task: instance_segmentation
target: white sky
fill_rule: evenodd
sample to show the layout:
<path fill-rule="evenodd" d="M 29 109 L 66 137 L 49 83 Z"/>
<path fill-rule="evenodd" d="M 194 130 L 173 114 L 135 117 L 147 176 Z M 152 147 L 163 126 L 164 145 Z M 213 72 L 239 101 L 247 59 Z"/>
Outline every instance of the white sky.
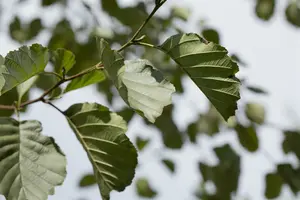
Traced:
<path fill-rule="evenodd" d="M 267 118 L 270 123 L 276 124 L 280 127 L 296 126 L 300 119 L 291 114 L 290 110 L 300 116 L 300 94 L 296 85 L 300 85 L 299 72 L 300 54 L 300 31 L 288 24 L 284 18 L 284 6 L 288 1 L 276 1 L 280 4 L 277 8 L 276 16 L 268 23 L 260 22 L 254 15 L 254 1 L 238 0 L 168 0 L 166 7 L 174 5 L 187 6 L 193 11 L 191 23 L 183 25 L 187 32 L 199 32 L 197 26 L 197 20 L 205 18 L 208 24 L 220 31 L 222 43 L 231 53 L 238 53 L 241 57 L 248 64 L 248 68 L 242 68 L 241 74 L 246 75 L 250 83 L 264 87 L 271 94 L 266 97 L 257 97 L 247 93 L 242 101 L 251 100 L 263 103 L 267 108 Z M 296 163 L 294 156 L 284 156 L 281 150 L 282 134 L 275 129 L 268 127 L 260 128 L 259 134 L 261 147 L 257 153 L 251 154 L 242 149 L 238 143 L 235 135 L 228 133 L 212 139 L 203 136 L 198 139 L 198 146 L 186 145 L 182 150 L 177 152 L 163 151 L 159 134 L 154 130 L 147 130 L 139 123 L 141 119 L 137 118 L 135 123 L 129 128 L 128 136 L 133 140 L 135 135 L 149 136 L 153 139 L 150 147 L 140 154 L 139 160 L 142 164 L 137 170 L 137 177 L 142 176 L 148 177 L 152 184 L 159 192 L 158 200 L 195 200 L 193 194 L 201 177 L 196 164 L 199 160 L 214 164 L 217 160 L 211 150 L 214 146 L 228 142 L 242 155 L 242 175 L 240 179 L 240 186 L 238 192 L 239 197 L 249 197 L 256 200 L 264 199 L 264 175 L 276 168 L 274 163 L 286 160 L 290 160 Z M 91 172 L 91 166 L 77 139 L 68 126 L 65 118 L 48 106 L 41 103 L 32 106 L 28 114 L 22 116 L 23 119 L 37 119 L 42 122 L 45 134 L 53 136 L 66 154 L 68 161 L 68 174 L 63 186 L 57 188 L 55 196 L 49 198 L 50 200 L 59 199 L 77 199 L 82 196 L 91 199 L 99 199 L 99 193 L 97 187 L 79 191 L 77 184 L 83 172 Z M 185 128 L 188 122 L 193 121 L 198 112 L 206 107 L 206 100 L 191 81 L 185 81 L 186 92 L 184 98 L 175 96 L 173 100 L 178 102 L 175 118 L 180 128 Z M 62 101 L 57 101 L 56 105 L 62 109 L 66 109 L 74 103 L 90 101 L 106 104 L 104 99 L 94 91 L 93 86 L 86 89 L 73 92 L 65 96 Z M 18 48 L 18 44 L 12 43 L 5 34 L 6 30 L 0 29 L 0 54 L 5 56 L 8 51 Z M 159 162 L 157 156 L 163 155 L 173 158 L 177 165 L 178 170 L 176 175 L 171 175 Z M 136 196 L 134 184 L 121 193 L 112 193 L 112 200 L 121 200 L 125 199 L 136 200 L 141 198 Z M 6 1 L 6 14 L 19 12 L 27 18 L 38 13 L 32 6 L 17 10 L 9 5 L 14 1 Z M 43 13 L 53 21 L 59 17 L 52 10 Z M 281 199 L 292 199 L 289 189 L 285 188 L 286 196 Z M 133 0 L 123 0 L 122 5 L 129 5 Z M 45 44 L 44 35 L 38 38 L 39 42 Z M 265 151 L 272 155 L 272 161 L 265 156 Z M 164 8 L 158 13 L 163 15 Z M 74 3 L 80 1 L 73 0 Z M 1 23 L 1 28 L 5 26 Z"/>

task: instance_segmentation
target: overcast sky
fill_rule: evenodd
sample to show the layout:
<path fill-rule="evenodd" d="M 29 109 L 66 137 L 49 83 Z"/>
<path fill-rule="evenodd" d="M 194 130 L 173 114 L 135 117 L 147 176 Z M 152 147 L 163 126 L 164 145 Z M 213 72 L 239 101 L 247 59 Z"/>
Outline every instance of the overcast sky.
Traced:
<path fill-rule="evenodd" d="M 184 25 L 186 32 L 199 32 L 197 25 L 199 19 L 205 19 L 208 25 L 220 31 L 222 44 L 232 53 L 238 53 L 243 60 L 248 64 L 248 68 L 242 68 L 240 74 L 246 76 L 250 83 L 264 87 L 271 94 L 266 97 L 258 97 L 245 93 L 243 102 L 253 100 L 264 104 L 267 108 L 267 121 L 280 127 L 296 126 L 300 122 L 300 92 L 298 88 L 300 84 L 299 74 L 300 70 L 300 35 L 300 31 L 288 24 L 284 18 L 284 7 L 287 1 L 276 1 L 280 4 L 275 15 L 270 22 L 266 23 L 258 20 L 254 14 L 254 0 L 169 0 L 166 4 L 166 8 L 173 5 L 188 6 L 192 11 L 192 21 Z M 213 164 L 217 162 L 216 158 L 210 150 L 216 145 L 220 145 L 228 142 L 242 155 L 242 173 L 238 192 L 238 196 L 249 197 L 256 200 L 264 199 L 263 195 L 264 189 L 264 175 L 275 169 L 275 163 L 280 161 L 289 160 L 296 164 L 295 157 L 290 155 L 286 157 L 281 150 L 282 133 L 270 127 L 259 128 L 261 146 L 260 150 L 253 154 L 248 153 L 237 143 L 236 136 L 231 133 L 223 134 L 212 140 L 202 135 L 198 140 L 198 146 L 187 145 L 179 152 L 161 151 L 162 147 L 159 134 L 154 130 L 145 130 L 144 126 L 140 125 L 141 118 L 135 118 L 136 123 L 129 127 L 128 135 L 132 140 L 136 134 L 153 138 L 150 147 L 140 154 L 139 159 L 141 165 L 137 170 L 137 177 L 144 176 L 148 177 L 152 184 L 159 192 L 158 200 L 192 200 L 196 198 L 192 195 L 201 177 L 198 171 L 196 163 L 201 161 Z M 69 127 L 64 117 L 48 106 L 40 103 L 31 107 L 28 113 L 22 116 L 22 119 L 37 119 L 42 122 L 44 129 L 43 133 L 55 137 L 58 143 L 66 154 L 68 161 L 68 174 L 63 186 L 56 189 L 56 195 L 49 198 L 50 200 L 63 199 L 78 199 L 78 197 L 87 197 L 87 199 L 99 199 L 99 192 L 97 187 L 80 191 L 77 186 L 79 179 L 83 172 L 92 172 L 91 167 L 85 153 Z M 183 97 L 174 96 L 173 100 L 178 102 L 175 115 L 175 119 L 181 129 L 185 128 L 188 122 L 193 121 L 198 111 L 205 109 L 206 100 L 191 81 L 185 81 L 186 93 Z M 106 101 L 94 91 L 93 86 L 86 89 L 66 94 L 62 101 L 57 101 L 56 105 L 62 109 L 66 109 L 74 103 L 85 102 L 97 102 L 106 105 Z M 7 22 L 1 23 L 0 35 L 0 54 L 5 56 L 8 51 L 18 48 L 18 44 L 11 42 L 3 28 Z M 165 156 L 175 159 L 179 172 L 173 177 L 159 162 L 156 156 Z M 5 14 L 18 12 L 21 16 L 28 17 L 37 14 L 34 4 L 20 10 L 11 7 L 12 1 L 6 1 Z M 112 200 L 121 200 L 125 199 L 136 200 L 140 198 L 135 195 L 134 184 L 121 193 L 113 193 Z M 55 14 L 54 9 L 44 13 L 54 23 L 59 16 Z M 45 44 L 46 33 L 37 39 L 40 43 Z M 285 199 L 291 199 L 289 189 L 285 188 Z M 134 0 L 123 0 L 121 5 L 129 5 Z M 299 117 L 297 118 L 288 111 L 294 111 Z M 266 152 L 271 153 L 271 158 L 266 158 Z M 164 14 L 165 9 L 161 9 L 158 14 Z M 73 0 L 74 4 L 78 4 L 79 0 Z M 32 97 L 39 95 L 37 91 Z M 99 2 L 97 1 L 89 0 L 89 2 Z M 30 0 L 35 3 L 38 0 Z"/>

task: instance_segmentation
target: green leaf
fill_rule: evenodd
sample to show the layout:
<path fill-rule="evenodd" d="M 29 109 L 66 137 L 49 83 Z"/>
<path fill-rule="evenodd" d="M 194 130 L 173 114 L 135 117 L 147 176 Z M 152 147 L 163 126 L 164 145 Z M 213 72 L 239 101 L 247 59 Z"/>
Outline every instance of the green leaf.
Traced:
<path fill-rule="evenodd" d="M 284 134 L 285 138 L 282 144 L 283 151 L 287 154 L 287 153 L 292 152 L 296 155 L 299 160 L 300 158 L 300 133 L 297 131 L 285 131 Z"/>
<path fill-rule="evenodd" d="M 172 160 L 168 159 L 163 159 L 162 162 L 170 172 L 174 173 L 175 171 L 175 164 Z"/>
<path fill-rule="evenodd" d="M 35 77 L 32 77 L 26 81 L 21 84 L 17 86 L 18 98 L 18 103 L 20 104 L 24 95 L 28 92 L 30 88 L 34 85 L 38 78 L 38 76 L 33 76 Z"/>
<path fill-rule="evenodd" d="M 3 194 L 7 200 L 12 200 L 16 199 L 21 200 L 33 199 L 44 200 L 48 199 L 48 195 L 54 195 L 54 187 L 63 183 L 66 175 L 66 158 L 55 142 L 53 138 L 41 135 L 42 128 L 40 122 L 36 121 L 25 121 L 19 122 L 10 118 L 0 118 L 0 182 L 0 194 Z"/>
<path fill-rule="evenodd" d="M 0 95 L 1 95 L 27 80 L 32 77 L 42 72 L 46 66 L 48 62 L 49 58 L 48 49 L 38 44 L 33 44 L 31 47 L 23 46 L 16 51 L 9 52 L 5 58 L 5 66 L 7 71 L 2 74 L 5 80 L 5 84 L 1 90 Z"/>
<path fill-rule="evenodd" d="M 92 72 L 91 72 L 80 77 L 72 80 L 67 86 L 64 92 L 65 93 L 81 88 L 88 86 L 92 84 L 98 83 L 104 81 L 106 77 L 102 70 L 96 70 Z"/>
<path fill-rule="evenodd" d="M 70 125 L 86 152 L 93 166 L 96 178 L 103 200 L 108 200 L 110 195 L 109 195 L 112 190 L 123 191 L 126 186 L 130 185 L 134 176 L 137 163 L 137 151 L 125 134 L 127 130 L 126 122 L 118 115 L 109 111 L 106 107 L 96 104 L 84 103 L 86 104 L 76 104 L 70 107 L 65 113 L 67 119 Z"/>
<path fill-rule="evenodd" d="M 75 64 L 76 63 L 75 59 L 75 55 L 70 51 L 60 48 L 58 49 L 53 52 L 52 62 L 53 60 L 54 66 L 55 72 L 56 72 L 62 76 L 64 72 L 66 74 Z"/>
<path fill-rule="evenodd" d="M 256 6 L 255 9 L 256 15 L 261 19 L 266 21 L 270 19 L 274 14 L 275 8 L 275 4 L 276 6 L 275 0 L 257 0 Z"/>
<path fill-rule="evenodd" d="M 35 85 L 36 85 L 36 87 L 45 91 L 51 88 L 60 80 L 56 75 L 52 74 L 51 74 L 42 73 L 38 75 L 38 78 Z M 51 99 L 56 98 L 62 94 L 62 88 L 60 87 L 58 87 L 49 94 L 49 96 Z"/>
<path fill-rule="evenodd" d="M 135 143 L 139 151 L 141 151 L 149 144 L 150 140 L 151 139 L 144 139 L 138 136 L 136 138 L 136 142 Z"/>
<path fill-rule="evenodd" d="M 188 8 L 175 6 L 173 7 L 172 7 L 171 11 L 171 15 L 175 17 L 184 20 L 182 21 L 187 21 L 189 16 L 190 16 L 191 11 Z"/>
<path fill-rule="evenodd" d="M 293 25 L 298 28 L 300 27 L 300 8 L 299 1 L 290 1 L 290 2 L 287 7 L 285 11 L 286 18 L 288 22 L 289 22 Z"/>
<path fill-rule="evenodd" d="M 259 139 L 258 139 L 255 127 L 253 125 L 251 126 L 246 127 L 240 124 L 237 124 L 235 128 L 235 130 L 239 139 L 240 142 L 244 148 L 251 152 L 254 152 L 258 150 L 259 146 Z"/>
<path fill-rule="evenodd" d="M 231 193 L 237 191 L 239 183 L 240 167 L 240 158 L 232 148 L 227 144 L 216 148 L 214 148 L 214 151 L 217 156 L 219 160 L 219 164 L 214 166 L 210 166 L 200 162 L 199 165 L 199 169 L 205 182 L 208 181 L 212 181 L 216 187 L 217 191 L 213 199 L 231 200 Z"/>
<path fill-rule="evenodd" d="M 247 86 L 247 89 L 252 92 L 258 94 L 268 94 L 266 91 L 261 88 L 253 86 Z"/>
<path fill-rule="evenodd" d="M 149 61 L 140 59 L 141 60 L 132 60 L 124 62 L 123 57 L 115 51 L 111 50 L 107 42 L 102 39 L 98 42 L 99 46 L 100 56 L 103 63 L 104 67 L 110 78 L 114 83 L 124 101 L 132 108 L 136 110 L 140 114 L 142 113 L 150 122 L 154 123 L 157 117 L 161 115 L 164 107 L 172 103 L 172 95 L 175 91 L 174 86 L 167 80 L 164 77 L 160 72 L 153 67 Z"/>
<path fill-rule="evenodd" d="M 300 169 L 294 169 L 292 165 L 287 163 L 285 163 L 277 165 L 277 174 L 279 174 L 282 178 L 286 184 L 288 184 L 290 188 L 295 195 L 299 192 L 300 188 L 300 182 L 299 178 L 300 174 Z"/>
<path fill-rule="evenodd" d="M 157 193 L 151 186 L 146 178 L 139 178 L 136 182 L 136 186 L 137 194 L 142 197 L 147 198 L 154 198 L 157 194 Z"/>
<path fill-rule="evenodd" d="M 247 118 L 253 122 L 254 122 L 258 124 L 263 124 L 265 121 L 265 110 L 263 105 L 256 103 L 247 103 L 246 106 L 245 111 Z"/>
<path fill-rule="evenodd" d="M 135 113 L 134 110 L 133 110 L 130 108 L 126 107 L 122 110 L 117 112 L 117 114 L 121 116 L 128 124 L 134 116 Z"/>
<path fill-rule="evenodd" d="M 207 29 L 202 30 L 202 34 L 205 39 L 209 41 L 214 42 L 216 44 L 220 44 L 220 38 L 219 34 L 216 30 L 211 28 L 207 28 Z"/>
<path fill-rule="evenodd" d="M 67 3 L 67 0 L 42 0 L 42 6 L 50 6 L 56 3 L 60 3 L 64 5 L 68 4 Z"/>
<path fill-rule="evenodd" d="M 159 48 L 172 57 L 175 62 L 180 65 L 182 69 L 186 72 L 207 97 L 226 121 L 230 116 L 234 115 L 237 108 L 237 102 L 240 98 L 239 90 L 240 82 L 235 76 L 238 71 L 238 65 L 234 62 L 231 59 L 227 54 L 227 50 L 221 46 L 213 43 L 209 43 L 196 34 L 191 33 L 189 34 L 179 34 L 172 36 L 163 43 Z"/>
<path fill-rule="evenodd" d="M 97 184 L 96 179 L 94 175 L 95 174 L 86 174 L 82 176 L 79 183 L 79 187 L 83 188 L 92 186 L 96 184 Z"/>
<path fill-rule="evenodd" d="M 269 199 L 273 199 L 279 196 L 280 195 L 283 183 L 284 183 L 281 176 L 279 174 L 275 173 L 270 173 L 266 175 L 265 180 L 265 186 L 266 184 L 265 193 L 265 197 Z"/>

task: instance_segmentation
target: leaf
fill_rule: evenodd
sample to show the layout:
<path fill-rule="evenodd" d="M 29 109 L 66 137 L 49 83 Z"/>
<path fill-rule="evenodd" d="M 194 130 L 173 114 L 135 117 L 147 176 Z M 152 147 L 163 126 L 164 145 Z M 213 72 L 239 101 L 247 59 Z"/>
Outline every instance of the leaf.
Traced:
<path fill-rule="evenodd" d="M 239 90 L 240 82 L 235 76 L 238 71 L 238 65 L 234 62 L 231 59 L 227 54 L 227 50 L 221 46 L 213 43 L 209 43 L 196 34 L 192 33 L 188 34 L 179 34 L 172 36 L 163 43 L 159 48 L 170 56 L 188 74 L 195 83 L 207 97 L 226 121 L 230 116 L 234 115 L 237 108 L 237 102 L 240 98 Z"/>
<path fill-rule="evenodd" d="M 258 94 L 268 94 L 266 91 L 261 88 L 253 86 L 247 86 L 247 89 L 252 92 Z"/>
<path fill-rule="evenodd" d="M 287 163 L 285 163 L 277 165 L 277 174 L 279 174 L 282 178 L 286 184 L 288 184 L 293 193 L 296 195 L 297 193 L 300 189 L 300 182 L 299 178 L 300 174 L 300 170 L 298 169 L 295 170 L 292 165 Z"/>
<path fill-rule="evenodd" d="M 266 21 L 270 19 L 274 14 L 275 8 L 275 4 L 276 6 L 275 0 L 257 0 L 256 6 L 255 9 L 256 15 L 261 19 Z"/>
<path fill-rule="evenodd" d="M 56 72 L 62 76 L 64 72 L 66 74 L 75 64 L 76 63 L 75 59 L 75 55 L 70 51 L 60 48 L 58 49 L 56 49 L 53 53 L 52 61 L 54 62 L 54 66 L 55 72 Z"/>
<path fill-rule="evenodd" d="M 164 107 L 172 103 L 171 96 L 175 91 L 174 86 L 167 80 L 163 76 L 160 72 L 153 67 L 149 61 L 140 59 L 141 60 L 131 60 L 124 63 L 123 57 L 115 51 L 111 50 L 107 42 L 102 39 L 98 42 L 101 59 L 104 65 L 104 67 L 110 78 L 114 83 L 124 101 L 132 108 L 136 110 L 139 114 L 143 114 L 150 122 L 154 123 L 157 117 L 161 115 Z"/>
<path fill-rule="evenodd" d="M 125 134 L 127 130 L 126 122 L 118 115 L 109 111 L 106 107 L 97 104 L 84 103 L 86 104 L 76 104 L 72 106 L 66 111 L 64 112 L 69 123 L 86 152 L 93 166 L 96 178 L 103 200 L 108 200 L 110 195 L 109 195 L 112 190 L 123 191 L 126 186 L 130 185 L 134 176 L 137 163 L 137 151 Z"/>
<path fill-rule="evenodd" d="M 94 175 L 95 174 L 85 174 L 85 176 L 84 174 L 80 180 L 79 187 L 83 188 L 92 186 L 96 184 L 97 184 L 96 179 Z"/>
<path fill-rule="evenodd" d="M 16 51 L 9 52 L 5 58 L 5 66 L 7 71 L 2 74 L 5 80 L 5 84 L 1 90 L 0 95 L 1 95 L 27 80 L 32 77 L 42 72 L 48 63 L 49 57 L 47 48 L 44 47 L 38 44 L 33 44 L 31 47 L 23 46 Z"/>
<path fill-rule="evenodd" d="M 298 28 L 300 27 L 300 6 L 298 1 L 290 1 L 290 2 L 286 8 L 285 13 L 287 21 L 291 23 L 293 25 Z"/>
<path fill-rule="evenodd" d="M 169 159 L 163 159 L 162 162 L 170 172 L 174 173 L 175 171 L 175 165 L 173 161 Z"/>
<path fill-rule="evenodd" d="M 203 37 L 207 40 L 212 42 L 216 44 L 219 44 L 220 42 L 220 38 L 219 34 L 216 30 L 211 28 L 206 28 L 208 29 L 204 29 L 202 32 Z"/>
<path fill-rule="evenodd" d="M 56 3 L 60 3 L 64 5 L 68 4 L 67 3 L 67 0 L 42 0 L 42 6 L 50 6 Z"/>
<path fill-rule="evenodd" d="M 18 103 L 20 104 L 24 95 L 28 92 L 30 88 L 34 85 L 37 80 L 38 76 L 33 76 L 35 77 L 32 77 L 26 81 L 21 84 L 17 86 L 18 98 Z"/>
<path fill-rule="evenodd" d="M 158 117 L 154 125 L 156 127 L 160 130 L 165 147 L 172 149 L 180 149 L 183 145 L 184 141 L 183 140 L 183 135 L 179 130 L 177 126 L 172 117 L 174 108 L 173 104 L 170 105 L 165 107 L 162 115 Z"/>
<path fill-rule="evenodd" d="M 80 77 L 72 80 L 67 86 L 64 92 L 65 93 L 78 89 L 91 85 L 97 83 L 104 81 L 106 77 L 102 70 L 96 70 L 92 72 L 91 72 Z"/>
<path fill-rule="evenodd" d="M 172 7 L 171 11 L 171 15 L 184 21 L 187 21 L 189 16 L 190 16 L 190 12 L 191 13 L 189 9 L 184 7 L 183 7 L 176 6 Z"/>
<path fill-rule="evenodd" d="M 136 186 L 137 194 L 142 197 L 147 198 L 154 198 L 157 194 L 157 193 L 150 185 L 147 179 L 145 178 L 139 178 L 136 182 Z"/>
<path fill-rule="evenodd" d="M 284 183 L 281 177 L 281 176 L 276 173 L 270 173 L 266 175 L 265 180 L 265 186 L 266 184 L 265 193 L 265 197 L 269 199 L 273 199 L 279 196 L 280 195 L 283 183 Z"/>
<path fill-rule="evenodd" d="M 18 16 L 16 16 L 10 24 L 9 26 L 9 30 L 11 38 L 16 41 L 20 43 L 24 43 L 25 42 L 33 39 L 42 31 L 43 27 L 42 22 L 40 18 L 36 18 L 31 21 L 31 22 L 27 24 L 23 24 Z"/>
<path fill-rule="evenodd" d="M 0 194 L 3 194 L 7 200 L 12 200 L 16 199 L 21 200 L 33 199 L 40 200 L 46 200 L 49 195 L 54 195 L 54 187 L 63 183 L 66 175 L 66 158 L 55 142 L 53 138 L 41 135 L 42 128 L 40 122 L 36 121 L 25 121 L 19 122 L 10 118 L 0 118 L 0 172 Z"/>
<path fill-rule="evenodd" d="M 127 107 L 122 110 L 117 112 L 117 114 L 121 116 L 128 124 L 134 116 L 135 112 L 130 108 Z"/>
<path fill-rule="evenodd" d="M 255 127 L 253 125 L 251 126 L 246 127 L 240 124 L 237 124 L 235 128 L 235 130 L 239 139 L 240 143 L 246 149 L 250 152 L 254 152 L 258 150 L 259 146 L 259 139 L 258 139 Z"/>
<path fill-rule="evenodd" d="M 210 166 L 200 162 L 199 165 L 199 169 L 205 182 L 208 181 L 212 181 L 216 187 L 217 190 L 215 194 L 212 199 L 221 199 L 230 200 L 231 193 L 237 191 L 238 186 L 239 182 L 240 168 L 240 158 L 232 148 L 227 144 L 224 145 L 213 149 L 217 156 L 219 160 L 219 164 L 214 166 Z"/>
<path fill-rule="evenodd" d="M 245 111 L 246 115 L 249 120 L 258 124 L 263 124 L 265 121 L 265 109 L 263 105 L 256 103 L 247 103 L 246 106 Z"/>
<path fill-rule="evenodd" d="M 139 151 L 141 151 L 149 144 L 150 140 L 151 139 L 144 139 L 138 136 L 136 138 L 136 142 L 135 143 Z"/>
<path fill-rule="evenodd" d="M 285 138 L 282 144 L 283 151 L 287 154 L 287 153 L 292 152 L 296 155 L 299 160 L 300 158 L 300 133 L 297 131 L 285 131 L 284 134 Z"/>
<path fill-rule="evenodd" d="M 38 78 L 35 85 L 36 85 L 36 87 L 45 91 L 51 88 L 60 80 L 56 75 L 52 74 L 50 74 L 42 73 L 38 75 L 37 74 Z M 62 88 L 60 87 L 58 87 L 49 94 L 49 97 L 52 99 L 57 97 L 61 95 L 62 91 Z"/>

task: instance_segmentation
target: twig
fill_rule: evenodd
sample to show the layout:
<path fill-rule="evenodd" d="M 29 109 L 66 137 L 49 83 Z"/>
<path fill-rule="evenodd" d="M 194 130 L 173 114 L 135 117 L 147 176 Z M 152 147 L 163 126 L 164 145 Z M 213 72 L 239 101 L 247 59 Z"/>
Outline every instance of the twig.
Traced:
<path fill-rule="evenodd" d="M 19 106 L 19 110 L 20 109 L 26 106 L 40 101 L 44 101 L 44 98 L 48 95 L 54 90 L 60 86 L 60 85 L 64 83 L 80 77 L 91 72 L 95 70 L 103 69 L 103 65 L 100 63 L 98 63 L 98 64 L 79 73 L 69 77 L 65 78 L 64 78 L 59 81 L 52 87 L 46 91 L 39 97 L 35 99 L 27 101 L 23 103 Z M 0 110 L 14 110 L 15 108 L 15 106 L 13 105 L 0 105 Z"/>
<path fill-rule="evenodd" d="M 51 102 L 44 99 L 42 101 L 46 104 L 50 105 L 52 107 L 62 114 L 64 115 L 64 112 L 52 103 Z"/>
<path fill-rule="evenodd" d="M 157 11 L 166 1 L 167 0 L 164 0 L 159 3 L 157 4 L 156 5 L 150 14 L 147 18 L 135 33 L 130 40 L 121 47 L 118 51 L 119 52 L 130 46 L 135 43 L 135 41 L 138 36 L 142 30 L 147 24 L 149 21 Z"/>

